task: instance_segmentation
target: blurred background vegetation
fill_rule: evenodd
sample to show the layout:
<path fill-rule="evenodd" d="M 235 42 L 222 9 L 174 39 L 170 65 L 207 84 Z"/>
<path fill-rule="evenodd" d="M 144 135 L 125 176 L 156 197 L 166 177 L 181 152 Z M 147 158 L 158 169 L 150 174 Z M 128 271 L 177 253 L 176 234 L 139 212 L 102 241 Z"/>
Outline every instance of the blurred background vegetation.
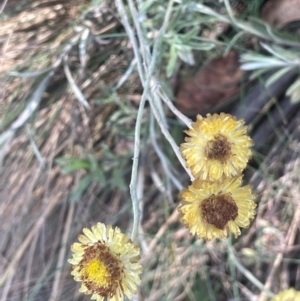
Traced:
<path fill-rule="evenodd" d="M 177 0 L 138 0 L 134 1 L 74 0 L 7 0 L 0 3 L 0 82 L 1 86 L 0 111 L 0 219 L 0 300 L 90 300 L 89 296 L 81 295 L 70 274 L 70 246 L 84 227 L 89 227 L 98 221 L 118 226 L 130 235 L 133 223 L 131 194 L 135 192 L 141 214 L 138 233 L 144 271 L 136 300 L 265 301 L 270 294 L 291 286 L 300 290 L 300 202 L 299 178 L 300 126 L 299 104 L 300 96 L 299 57 L 300 39 L 300 0 L 207 1 Z M 254 142 L 254 155 L 244 178 L 245 183 L 251 183 L 258 196 L 257 217 L 240 238 L 207 242 L 191 237 L 179 221 L 177 209 L 179 191 L 189 184 L 189 177 L 180 163 L 175 149 L 183 140 L 183 131 L 189 118 L 195 121 L 196 115 L 223 111 L 245 119 Z M 135 137 L 140 137 L 140 146 L 135 145 Z"/>

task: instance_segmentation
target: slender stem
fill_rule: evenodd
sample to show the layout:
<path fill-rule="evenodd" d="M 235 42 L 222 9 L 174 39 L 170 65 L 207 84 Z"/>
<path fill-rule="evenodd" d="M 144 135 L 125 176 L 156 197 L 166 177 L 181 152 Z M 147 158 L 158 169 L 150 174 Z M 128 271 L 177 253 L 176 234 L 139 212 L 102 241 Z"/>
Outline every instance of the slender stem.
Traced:
<path fill-rule="evenodd" d="M 201 13 L 215 17 L 219 20 L 233 25 L 241 30 L 272 42 L 276 41 L 277 43 L 285 45 L 299 47 L 300 43 L 296 41 L 289 40 L 283 39 L 275 34 L 272 30 L 269 24 L 265 23 L 261 24 L 265 27 L 265 31 L 257 28 L 250 23 L 245 21 L 236 19 L 237 18 L 232 18 L 225 16 L 202 4 L 198 3 L 192 5 L 190 8 Z M 231 12 L 230 5 L 228 0 L 224 0 L 227 9 Z"/>
<path fill-rule="evenodd" d="M 228 242 L 229 241 L 225 240 L 227 244 L 229 255 L 230 256 L 232 261 L 235 265 L 238 270 L 249 280 L 257 287 L 262 291 L 266 291 L 265 292 L 269 297 L 273 297 L 275 295 L 270 291 L 265 289 L 264 284 L 259 281 L 254 275 L 241 264 L 237 258 L 232 247 Z"/>
<path fill-rule="evenodd" d="M 158 123 L 163 134 L 167 140 L 170 144 L 173 149 L 173 150 L 179 161 L 188 174 L 192 182 L 194 179 L 194 178 L 190 170 L 186 167 L 186 163 L 180 152 L 178 145 L 176 143 L 169 132 L 163 124 L 162 122 L 158 111 L 154 104 L 151 102 L 150 104 L 154 115 Z"/>
<path fill-rule="evenodd" d="M 167 105 L 172 112 L 188 127 L 191 128 L 192 120 L 190 119 L 177 109 L 172 102 L 164 93 L 164 92 L 159 89 L 158 92 L 159 95 Z"/>
<path fill-rule="evenodd" d="M 137 66 L 139 75 L 142 82 L 143 84 L 144 80 L 144 74 L 138 44 L 136 40 L 135 35 L 130 25 L 126 11 L 123 3 L 122 0 L 115 0 L 115 3 L 121 18 L 122 23 L 131 42 L 135 58 L 137 61 Z"/>
<path fill-rule="evenodd" d="M 129 185 L 132 202 L 133 210 L 133 228 L 131 238 L 134 242 L 136 240 L 138 231 L 139 223 L 139 202 L 137 192 L 137 177 L 139 160 L 140 148 L 140 132 L 143 114 L 145 103 L 147 99 L 146 97 L 147 93 L 143 93 L 139 106 L 136 120 L 135 131 L 134 151 L 132 168 L 131 179 L 130 185 Z M 137 61 L 137 65 L 140 78 L 143 84 L 144 80 L 144 74 L 137 42 L 134 34 L 129 22 L 122 0 L 116 0 L 115 2 L 121 18 L 123 25 L 130 40 L 132 44 L 135 57 Z M 144 92 L 147 90 L 145 86 Z"/>
<path fill-rule="evenodd" d="M 138 69 L 141 81 L 144 87 L 144 91 L 141 99 L 137 115 L 135 130 L 135 134 L 134 153 L 131 177 L 130 188 L 130 192 L 132 200 L 133 208 L 133 228 L 131 236 L 131 240 L 135 241 L 137 237 L 139 225 L 139 202 L 137 192 L 137 174 L 139 161 L 140 147 L 140 132 L 144 108 L 146 100 L 151 98 L 150 84 L 151 82 L 153 73 L 155 68 L 160 46 L 162 41 L 163 36 L 167 27 L 168 21 L 170 17 L 173 0 L 170 1 L 166 15 L 164 21 L 154 45 L 152 57 L 149 66 L 147 66 L 147 62 L 143 62 L 145 63 L 144 69 L 145 67 L 147 74 L 146 82 L 142 67 L 140 55 L 135 37 L 132 29 L 129 23 L 128 18 L 126 14 L 124 6 L 121 0 L 116 0 L 116 5 L 120 14 L 124 27 L 128 35 L 131 42 L 132 42 L 135 56 L 136 56 Z M 139 23 L 136 23 L 136 26 L 139 26 Z"/>
<path fill-rule="evenodd" d="M 178 180 L 173 174 L 169 167 L 170 163 L 169 161 L 158 145 L 156 139 L 154 124 L 154 119 L 153 112 L 151 112 L 150 117 L 150 132 L 151 142 L 154 149 L 162 164 L 164 170 L 166 174 L 170 179 L 176 187 L 178 190 L 182 190 L 182 184 Z"/>
<path fill-rule="evenodd" d="M 147 41 L 145 41 L 142 29 L 140 25 L 139 18 L 139 16 L 133 2 L 133 0 L 128 0 L 130 11 L 132 16 L 133 22 L 135 26 L 139 42 L 141 50 L 141 54 L 143 59 L 146 64 L 146 66 L 149 65 L 150 61 L 150 49 L 149 49 Z"/>
<path fill-rule="evenodd" d="M 236 301 L 240 301 L 239 289 L 238 288 L 236 276 L 236 271 L 234 263 L 234 259 L 231 253 L 229 251 L 228 257 L 229 267 L 232 280 L 232 286 L 234 298 Z M 231 245 L 232 243 L 232 235 L 231 235 L 227 242 Z"/>

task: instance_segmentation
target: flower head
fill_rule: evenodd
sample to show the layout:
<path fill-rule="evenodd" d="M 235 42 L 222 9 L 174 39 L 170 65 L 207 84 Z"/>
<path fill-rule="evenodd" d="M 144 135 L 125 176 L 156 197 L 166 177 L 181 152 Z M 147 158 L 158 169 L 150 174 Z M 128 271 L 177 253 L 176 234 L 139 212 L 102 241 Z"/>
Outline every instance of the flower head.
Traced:
<path fill-rule="evenodd" d="M 143 269 L 138 262 L 140 258 L 140 251 L 138 247 L 134 245 L 128 237 L 120 231 L 117 226 L 114 230 L 110 225 L 106 227 L 103 223 L 98 223 L 90 229 L 84 227 L 83 232 L 86 235 L 79 235 L 78 239 L 80 243 L 74 243 L 71 247 L 73 254 L 73 258 L 68 260 L 73 266 L 73 270 L 71 274 L 74 276 L 74 280 L 83 282 L 82 283 L 79 291 L 86 294 L 92 294 L 91 300 L 103 301 L 105 297 L 109 301 L 119 301 L 124 300 L 124 294 L 132 299 L 132 294 L 136 292 L 136 287 L 140 280 L 139 275 Z"/>
<path fill-rule="evenodd" d="M 271 300 L 273 301 L 300 301 L 300 291 L 296 291 L 294 288 L 289 288 L 291 289 L 287 289 L 280 292 Z"/>
<path fill-rule="evenodd" d="M 192 235 L 197 234 L 199 238 L 204 238 L 208 240 L 216 238 L 223 238 L 227 237 L 231 231 L 236 237 L 241 234 L 240 227 L 244 228 L 248 228 L 251 220 L 254 218 L 256 204 L 254 202 L 256 195 L 252 194 L 251 185 L 241 186 L 242 177 L 236 177 L 234 178 L 226 178 L 218 182 L 210 182 L 197 179 L 187 189 L 183 189 L 181 193 L 182 202 L 179 207 L 181 215 L 181 221 L 189 230 Z"/>
<path fill-rule="evenodd" d="M 222 113 L 220 114 L 209 114 L 205 117 L 198 115 L 196 122 L 193 122 L 191 128 L 185 132 L 191 137 L 185 137 L 185 143 L 181 144 L 180 148 L 187 165 L 191 170 L 194 177 L 204 180 L 214 181 L 219 180 L 223 177 L 228 177 L 239 176 L 246 166 L 252 155 L 250 147 L 254 144 L 251 139 L 247 134 L 247 128 L 244 124 L 244 120 L 237 120 L 233 115 Z"/>

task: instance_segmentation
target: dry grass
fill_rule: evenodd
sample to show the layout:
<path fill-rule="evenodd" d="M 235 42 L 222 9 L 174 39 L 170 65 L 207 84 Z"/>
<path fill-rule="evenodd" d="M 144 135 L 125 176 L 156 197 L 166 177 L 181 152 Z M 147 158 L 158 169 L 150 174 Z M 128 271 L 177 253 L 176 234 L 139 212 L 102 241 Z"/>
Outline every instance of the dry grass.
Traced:
<path fill-rule="evenodd" d="M 70 203 L 70 194 L 87 171 L 76 170 L 72 173 L 62 173 L 61 168 L 55 160 L 59 157 L 77 157 L 86 158 L 88 153 L 92 153 L 95 159 L 103 162 L 102 167 L 108 176 L 115 170 L 118 164 L 103 149 L 103 145 L 122 160 L 128 161 L 131 150 L 132 138 L 124 135 L 131 129 L 121 120 L 114 122 L 117 107 L 119 116 L 126 118 L 134 109 L 134 95 L 139 88 L 136 75 L 132 75 L 114 98 L 109 99 L 112 87 L 118 82 L 132 57 L 131 52 L 126 50 L 126 39 L 122 37 L 113 39 L 89 41 L 85 54 L 86 62 L 81 62 L 77 42 L 72 47 L 68 47 L 73 38 L 79 36 L 76 32 L 76 26 L 83 26 L 83 22 L 91 22 L 91 34 L 100 33 L 105 34 L 114 33 L 119 24 L 109 6 L 93 10 L 87 14 L 86 19 L 80 19 L 80 10 L 82 3 L 75 1 L 67 3 L 57 1 L 49 2 L 36 1 L 25 7 L 19 12 L 6 17 L 3 23 L 1 36 L 3 41 L 1 71 L 24 72 L 26 78 L 6 76 L 2 72 L 5 83 L 5 89 L 2 94 L 1 124 L 2 132 L 11 128 L 13 120 L 26 108 L 26 104 L 31 102 L 31 95 L 41 81 L 41 76 L 28 77 L 25 73 L 44 69 L 52 65 L 64 50 L 68 52 L 67 63 L 72 72 L 86 99 L 90 100 L 91 109 L 86 112 L 69 88 L 62 67 L 57 68 L 39 103 L 39 108 L 25 127 L 18 129 L 13 138 L 5 147 L 4 160 L 1 175 L 1 272 L 2 300 L 21 300 L 58 299 L 71 300 L 75 291 L 74 284 L 69 275 L 70 267 L 66 262 L 69 252 L 69 246 L 84 226 L 100 220 L 107 223 L 119 223 L 124 228 L 129 226 L 127 194 L 123 187 L 112 189 L 116 184 L 108 180 L 106 185 L 92 181 L 77 204 L 77 199 Z M 127 113 L 120 109 L 118 104 L 126 93 Z M 126 181 L 127 169 L 120 171 L 120 178 Z"/>
<path fill-rule="evenodd" d="M 0 59 L 1 81 L 0 117 L 2 166 L 0 177 L 0 300 L 90 300 L 77 292 L 77 285 L 70 275 L 70 267 L 66 260 L 70 257 L 70 246 L 82 229 L 99 221 L 120 226 L 124 232 L 130 233 L 133 221 L 129 186 L 134 144 L 134 134 L 136 113 L 144 93 L 138 73 L 131 64 L 135 54 L 117 13 L 117 8 L 109 1 L 94 6 L 88 1 L 67 1 L 8 1 L 0 25 L 1 55 Z M 259 203 L 257 216 L 250 229 L 237 240 L 205 242 L 191 237 L 178 221 L 177 205 L 179 188 L 188 184 L 188 177 L 158 129 L 149 121 L 152 108 L 147 106 L 141 122 L 142 138 L 138 170 L 137 193 L 142 213 L 139 235 L 144 272 L 138 295 L 139 300 L 210 300 L 214 301 L 241 300 L 262 301 L 267 299 L 256 281 L 272 292 L 291 286 L 299 289 L 300 277 L 299 253 L 300 245 L 299 227 L 300 221 L 299 186 L 300 114 L 288 115 L 291 121 L 274 125 L 278 137 L 270 140 L 271 147 L 266 151 L 256 148 L 255 160 L 244 178 L 253 184 Z M 172 134 L 180 136 L 183 126 L 172 118 Z M 264 122 L 253 123 L 252 135 L 265 131 Z M 262 120 L 273 120 L 272 110 L 266 113 L 261 109 Z M 38 108 L 28 116 L 21 113 L 28 112 L 28 104 L 35 104 Z M 168 82 L 163 69 L 160 76 L 163 84 Z M 41 98 L 33 96 L 42 87 Z M 52 71 L 46 85 L 42 80 Z M 157 19 L 165 13 L 163 4 Z M 163 54 L 161 60 L 167 64 L 167 55 Z M 180 63 L 174 70 L 180 74 Z M 74 81 L 67 78 L 68 69 Z M 160 156 L 157 147 L 162 151 L 165 159 Z M 216 28 L 209 28 L 213 34 Z M 86 99 L 90 108 L 86 109 Z M 4 139 L 5 132 L 10 136 Z"/>

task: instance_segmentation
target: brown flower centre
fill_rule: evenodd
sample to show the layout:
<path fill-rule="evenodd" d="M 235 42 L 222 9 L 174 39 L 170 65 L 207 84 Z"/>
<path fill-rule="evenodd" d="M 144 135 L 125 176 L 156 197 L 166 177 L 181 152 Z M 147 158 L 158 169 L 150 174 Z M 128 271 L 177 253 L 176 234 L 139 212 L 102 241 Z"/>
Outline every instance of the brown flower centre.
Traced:
<path fill-rule="evenodd" d="M 109 248 L 105 244 L 101 242 L 97 242 L 97 243 L 84 249 L 84 254 L 82 259 L 79 265 L 79 270 L 81 275 L 81 279 L 86 287 L 91 291 L 102 296 L 107 298 L 114 296 L 119 286 L 122 288 L 121 284 L 123 269 L 123 265 L 121 261 L 116 254 L 113 254 Z"/>
<path fill-rule="evenodd" d="M 238 215 L 238 208 L 234 200 L 229 193 L 224 194 L 212 195 L 210 197 L 202 201 L 199 207 L 200 207 L 203 219 L 209 224 L 216 226 L 216 228 L 223 230 L 228 222 L 231 220 L 235 220 Z"/>
<path fill-rule="evenodd" d="M 212 159 L 219 160 L 223 162 L 227 160 L 231 154 L 231 144 L 226 137 L 221 134 L 219 134 L 215 136 L 213 140 L 208 141 L 206 146 L 205 149 L 205 154 L 207 158 Z"/>

